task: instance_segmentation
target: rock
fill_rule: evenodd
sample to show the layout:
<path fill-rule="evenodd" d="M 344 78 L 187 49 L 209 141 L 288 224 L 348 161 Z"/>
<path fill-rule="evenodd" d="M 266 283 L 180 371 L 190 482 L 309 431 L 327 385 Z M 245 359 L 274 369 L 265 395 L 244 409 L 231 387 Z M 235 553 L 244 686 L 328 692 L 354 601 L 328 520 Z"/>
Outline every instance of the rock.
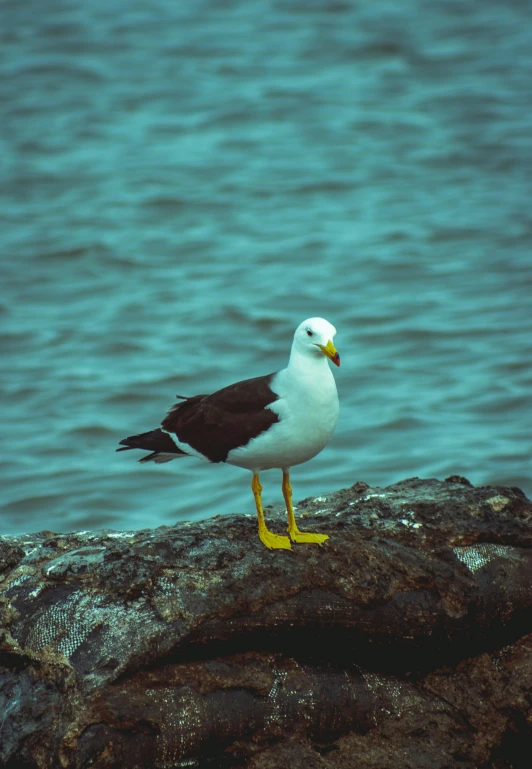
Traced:
<path fill-rule="evenodd" d="M 269 551 L 258 541 L 254 517 L 240 515 L 134 532 L 99 531 L 61 535 L 50 533 L 0 538 L 0 560 L 2 632 L 0 639 L 0 766 L 44 769 L 98 767 L 257 769 L 377 769 L 398 768 L 528 769 L 532 746 L 532 503 L 516 488 L 477 488 L 455 475 L 446 481 L 412 479 L 380 489 L 361 484 L 299 505 L 309 513 L 303 528 L 331 534 L 326 546 L 296 545 L 293 551 Z M 285 527 L 284 512 L 267 513 L 273 529 Z"/>

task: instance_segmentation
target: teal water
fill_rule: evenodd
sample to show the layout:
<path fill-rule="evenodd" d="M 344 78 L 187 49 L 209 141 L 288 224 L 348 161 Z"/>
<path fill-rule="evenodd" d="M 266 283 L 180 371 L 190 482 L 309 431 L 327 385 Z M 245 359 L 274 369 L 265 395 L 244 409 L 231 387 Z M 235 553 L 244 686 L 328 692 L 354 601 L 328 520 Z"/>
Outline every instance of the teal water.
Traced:
<path fill-rule="evenodd" d="M 155 427 L 178 393 L 208 392 L 240 379 L 271 372 L 285 365 L 294 328 L 307 316 L 322 315 L 335 324 L 342 366 L 336 373 L 341 405 L 340 424 L 327 450 L 292 473 L 295 500 L 362 481 L 383 486 L 409 476 L 466 475 L 473 483 L 518 485 L 531 495 L 532 209 L 532 30 L 527 3 L 391 2 L 278 2 L 258 0 L 141 3 L 133 1 L 5 0 L 0 5 L 0 237 L 1 533 L 106 527 L 135 528 L 230 512 L 254 512 L 249 473 L 237 468 L 205 465 L 192 459 L 161 466 L 138 466 L 132 454 L 113 453 L 121 437 Z M 265 504 L 282 501 L 279 474 L 263 475 Z"/>

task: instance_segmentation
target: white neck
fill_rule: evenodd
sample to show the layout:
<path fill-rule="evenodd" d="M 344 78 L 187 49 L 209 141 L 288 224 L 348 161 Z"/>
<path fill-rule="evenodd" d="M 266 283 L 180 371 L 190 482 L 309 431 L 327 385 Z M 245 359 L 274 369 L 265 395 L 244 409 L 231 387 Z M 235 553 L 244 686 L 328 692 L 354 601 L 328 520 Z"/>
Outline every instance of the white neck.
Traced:
<path fill-rule="evenodd" d="M 300 352 L 293 344 L 287 368 L 291 375 L 300 375 L 306 378 L 334 378 L 330 370 L 327 359 L 322 353 L 315 356 Z"/>

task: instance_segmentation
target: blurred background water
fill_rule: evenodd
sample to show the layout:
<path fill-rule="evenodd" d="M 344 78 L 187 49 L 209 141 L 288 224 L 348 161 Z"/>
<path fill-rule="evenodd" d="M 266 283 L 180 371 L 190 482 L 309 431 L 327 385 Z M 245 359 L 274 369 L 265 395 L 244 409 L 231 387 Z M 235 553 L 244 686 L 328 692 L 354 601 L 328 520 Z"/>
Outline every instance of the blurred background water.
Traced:
<path fill-rule="evenodd" d="M 473 483 L 518 485 L 531 495 L 532 183 L 532 30 L 528 3 L 395 0 L 364 3 L 341 0 L 198 0 L 194 2 L 121 0 L 2 0 L 0 7 L 0 230 L 1 462 L 0 533 L 106 527 L 137 528 L 230 512 L 254 512 L 249 474 L 235 467 L 205 465 L 191 458 L 163 466 L 138 466 L 135 455 L 113 453 L 121 437 L 156 427 L 177 393 L 209 392 L 237 380 L 274 371 L 286 363 L 294 328 L 306 317 L 321 314 L 335 324 L 342 367 L 335 371 L 341 402 L 341 421 L 327 450 L 292 473 L 295 500 L 362 481 L 383 486 L 410 476 L 466 475 Z M 280 472 L 263 474 L 265 504 L 281 501 Z"/>

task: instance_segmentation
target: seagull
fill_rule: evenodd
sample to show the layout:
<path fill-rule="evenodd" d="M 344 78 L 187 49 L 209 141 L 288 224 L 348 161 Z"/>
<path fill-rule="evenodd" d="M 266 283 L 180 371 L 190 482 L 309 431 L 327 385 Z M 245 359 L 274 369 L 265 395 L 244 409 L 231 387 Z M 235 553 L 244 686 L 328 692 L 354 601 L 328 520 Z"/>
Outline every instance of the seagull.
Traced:
<path fill-rule="evenodd" d="M 287 367 L 271 374 L 241 381 L 209 394 L 201 394 L 190 397 L 180 396 L 164 418 L 159 428 L 123 439 L 117 451 L 140 449 L 151 452 L 138 461 L 162 463 L 189 455 L 213 463 L 227 463 L 252 471 L 252 487 L 258 519 L 258 532 L 261 542 L 269 549 L 291 549 L 291 542 L 321 544 L 328 539 L 327 535 L 300 531 L 295 520 L 289 474 L 291 467 L 306 462 L 321 452 L 333 434 L 338 419 L 339 404 L 335 380 L 327 360 L 340 367 L 340 356 L 332 342 L 337 330 L 326 319 L 315 317 L 303 321 L 296 330 Z M 259 473 L 272 468 L 282 469 L 282 490 L 288 518 L 288 536 L 277 535 L 268 529 L 263 511 Z"/>

